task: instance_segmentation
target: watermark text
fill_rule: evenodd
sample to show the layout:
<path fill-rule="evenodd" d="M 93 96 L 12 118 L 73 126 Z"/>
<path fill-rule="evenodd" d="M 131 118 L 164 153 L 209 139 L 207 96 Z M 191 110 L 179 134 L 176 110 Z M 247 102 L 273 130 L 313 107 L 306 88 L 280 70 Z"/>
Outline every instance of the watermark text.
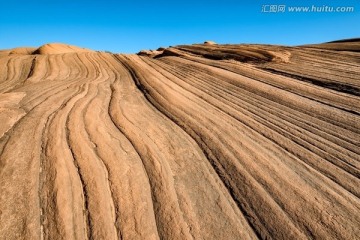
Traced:
<path fill-rule="evenodd" d="M 287 12 L 302 13 L 346 13 L 353 12 L 355 11 L 355 7 L 351 6 L 329 6 L 325 5 L 319 6 L 314 5 L 310 6 L 296 6 L 276 5 L 262 5 L 261 12 L 264 13 L 283 13 Z"/>

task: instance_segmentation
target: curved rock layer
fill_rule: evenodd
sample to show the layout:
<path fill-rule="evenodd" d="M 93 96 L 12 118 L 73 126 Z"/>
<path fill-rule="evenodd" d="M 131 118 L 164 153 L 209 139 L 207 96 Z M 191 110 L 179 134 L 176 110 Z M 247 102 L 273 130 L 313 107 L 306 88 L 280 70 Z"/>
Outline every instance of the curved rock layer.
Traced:
<path fill-rule="evenodd" d="M 0 239 L 357 239 L 360 235 L 360 55 L 358 42 L 340 42 L 327 45 L 288 47 L 261 45 L 196 45 L 167 48 L 152 56 L 125 55 L 73 50 L 69 53 L 53 54 L 22 53 L 0 55 Z"/>

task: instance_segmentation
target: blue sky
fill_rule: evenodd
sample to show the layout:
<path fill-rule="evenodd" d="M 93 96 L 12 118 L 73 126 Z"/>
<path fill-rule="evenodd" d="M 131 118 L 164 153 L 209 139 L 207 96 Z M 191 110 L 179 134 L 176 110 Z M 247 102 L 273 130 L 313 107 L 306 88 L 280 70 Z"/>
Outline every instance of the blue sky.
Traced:
<path fill-rule="evenodd" d="M 39 46 L 46 43 L 59 42 L 86 47 L 96 50 L 106 50 L 114 52 L 132 53 L 144 49 L 155 49 L 161 46 L 184 44 L 200 43 L 206 40 L 212 40 L 219 43 L 260 43 L 294 45 L 322 42 L 346 38 L 360 37 L 360 0 L 343 1 L 339 0 L 305 0 L 301 1 L 293 0 L 209 0 L 193 1 L 185 0 L 181 1 L 131 0 L 126 1 L 106 0 L 101 1 L 97 0 L 54 0 L 10 1 L 0 0 L 0 49 L 11 48 L 21 46 Z M 351 13 L 291 13 L 287 11 L 283 13 L 261 13 L 262 5 L 276 5 L 278 4 L 289 6 L 353 6 L 356 10 Z"/>

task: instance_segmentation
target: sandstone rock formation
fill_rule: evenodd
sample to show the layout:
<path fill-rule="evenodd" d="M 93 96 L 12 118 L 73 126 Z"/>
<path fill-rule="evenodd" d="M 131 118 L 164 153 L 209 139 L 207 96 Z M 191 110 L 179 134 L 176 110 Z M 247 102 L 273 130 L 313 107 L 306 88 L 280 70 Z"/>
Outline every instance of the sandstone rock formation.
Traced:
<path fill-rule="evenodd" d="M 360 42 L 344 42 L 295 47 L 261 45 L 198 45 L 170 47 L 153 56 L 126 55 L 97 52 L 60 44 L 48 45 L 35 49 L 0 51 L 0 239 L 264 239 L 357 239 L 360 235 Z"/>
<path fill-rule="evenodd" d="M 217 44 L 213 41 L 205 41 L 204 44 L 207 45 L 215 45 Z"/>
<path fill-rule="evenodd" d="M 141 50 L 141 51 L 137 53 L 137 55 L 142 56 L 147 56 L 153 58 L 160 54 L 162 54 L 165 49 L 162 49 L 160 48 L 156 50 Z M 162 50 L 159 50 L 160 49 Z"/>

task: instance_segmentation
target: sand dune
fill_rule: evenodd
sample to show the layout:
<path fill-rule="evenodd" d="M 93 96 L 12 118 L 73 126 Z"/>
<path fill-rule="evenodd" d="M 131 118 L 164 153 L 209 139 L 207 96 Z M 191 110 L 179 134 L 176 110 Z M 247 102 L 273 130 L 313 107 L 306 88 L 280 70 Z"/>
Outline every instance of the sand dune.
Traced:
<path fill-rule="evenodd" d="M 62 44 L 48 44 L 36 49 L 0 50 L 0 239 L 292 239 L 357 239 L 360 235 L 360 45 L 356 40 L 296 47 L 262 45 L 235 45 L 203 44 L 187 45 L 142 52 L 138 55 L 129 55 L 104 53 Z"/>

